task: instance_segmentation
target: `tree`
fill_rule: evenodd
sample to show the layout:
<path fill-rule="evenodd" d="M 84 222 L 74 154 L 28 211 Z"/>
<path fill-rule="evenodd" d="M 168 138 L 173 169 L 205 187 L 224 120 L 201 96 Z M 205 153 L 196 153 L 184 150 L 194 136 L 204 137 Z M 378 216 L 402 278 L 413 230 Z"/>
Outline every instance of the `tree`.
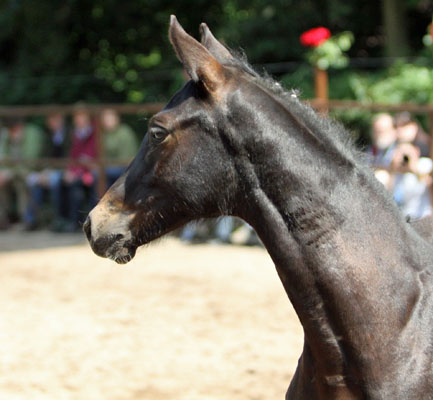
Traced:
<path fill-rule="evenodd" d="M 385 36 L 386 37 L 385 46 L 386 54 L 390 57 L 396 57 L 407 56 L 409 52 L 409 47 L 407 33 L 407 24 L 405 3 L 400 0 L 382 0 L 383 23 Z"/>
<path fill-rule="evenodd" d="M 182 83 L 182 74 L 167 37 L 169 15 L 174 12 L 187 31 L 197 36 L 200 22 L 206 21 L 216 36 L 235 49 L 244 48 L 252 64 L 266 64 L 266 69 L 278 77 L 288 73 L 296 78 L 296 87 L 308 78 L 308 70 L 296 68 L 303 62 L 305 50 L 299 43 L 299 36 L 304 30 L 324 24 L 333 34 L 346 30 L 353 31 L 356 40 L 348 55 L 355 57 L 382 56 L 383 48 L 381 15 L 375 0 L 306 0 L 299 2 L 256 0 L 179 0 L 175 2 L 166 0 L 138 0 L 123 2 L 112 0 L 0 0 L 0 104 L 72 103 L 81 100 L 89 102 L 134 102 L 166 100 Z M 408 0 L 407 13 L 405 17 L 409 34 L 410 47 L 416 53 L 422 46 L 421 38 L 431 17 L 432 9 L 425 0 Z"/>

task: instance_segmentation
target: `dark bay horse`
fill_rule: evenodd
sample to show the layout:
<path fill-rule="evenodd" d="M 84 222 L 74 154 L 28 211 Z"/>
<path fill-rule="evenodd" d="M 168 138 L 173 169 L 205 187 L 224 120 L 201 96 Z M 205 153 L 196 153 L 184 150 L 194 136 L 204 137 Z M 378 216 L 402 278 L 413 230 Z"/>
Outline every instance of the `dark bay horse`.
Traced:
<path fill-rule="evenodd" d="M 134 256 L 137 247 L 153 240 L 194 219 L 230 215 L 241 217 L 255 228 L 273 260 L 284 287 L 301 321 L 305 335 L 304 349 L 285 399 L 433 399 L 433 288 L 432 281 L 433 247 L 407 222 L 354 148 L 345 138 L 347 134 L 336 124 L 318 115 L 292 93 L 283 91 L 279 84 L 258 74 L 215 39 L 205 24 L 201 25 L 201 44 L 187 34 L 172 15 L 168 34 L 178 57 L 191 79 L 149 123 L 149 128 L 137 155 L 124 174 L 109 190 L 88 217 L 84 229 L 95 253 L 124 264 Z M 426 230 L 426 224 L 417 224 L 420 231 Z"/>

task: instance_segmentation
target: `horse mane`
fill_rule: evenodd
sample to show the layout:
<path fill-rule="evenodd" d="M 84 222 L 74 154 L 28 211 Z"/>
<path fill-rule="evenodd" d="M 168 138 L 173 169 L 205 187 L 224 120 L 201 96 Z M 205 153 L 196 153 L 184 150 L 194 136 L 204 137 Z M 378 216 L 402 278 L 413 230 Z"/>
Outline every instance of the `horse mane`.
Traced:
<path fill-rule="evenodd" d="M 315 111 L 308 102 L 300 101 L 300 92 L 296 89 L 289 90 L 285 88 L 265 71 L 261 74 L 254 69 L 248 62 L 244 52 L 240 51 L 234 51 L 230 49 L 233 59 L 223 64 L 237 68 L 247 73 L 255 83 L 264 89 L 284 105 L 288 112 L 295 116 L 312 134 L 337 153 L 352 162 L 365 164 L 366 155 L 356 148 L 353 136 L 345 129 L 341 123 L 328 116 L 322 116 Z"/>

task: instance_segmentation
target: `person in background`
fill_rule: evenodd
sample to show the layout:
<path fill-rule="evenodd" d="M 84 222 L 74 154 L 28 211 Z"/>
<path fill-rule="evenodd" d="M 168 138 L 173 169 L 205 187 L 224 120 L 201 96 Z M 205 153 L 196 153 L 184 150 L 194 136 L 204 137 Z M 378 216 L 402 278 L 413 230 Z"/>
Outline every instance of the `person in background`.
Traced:
<path fill-rule="evenodd" d="M 6 187 L 6 181 L 9 174 L 8 170 L 5 166 L 0 166 L 0 230 L 6 229 L 9 224 L 9 219 L 7 213 L 8 195 Z M 0 160 L 7 158 L 8 149 L 9 133 L 6 127 L 2 122 L 0 125 Z"/>
<path fill-rule="evenodd" d="M 386 113 L 380 113 L 382 114 L 377 114 L 373 120 L 372 127 L 372 141 L 373 143 L 370 151 L 373 158 L 374 165 L 387 167 L 391 164 L 393 151 L 395 148 L 397 140 L 397 134 L 392 116 Z"/>
<path fill-rule="evenodd" d="M 7 136 L 2 139 L 2 150 L 3 156 L 16 161 L 23 161 L 34 160 L 44 156 L 45 138 L 42 130 L 37 126 L 30 123 L 26 123 L 22 118 L 11 118 L 6 122 L 7 132 Z M 0 169 L 0 226 L 4 229 L 9 225 L 10 221 L 9 216 L 11 213 L 11 198 L 14 194 L 16 198 L 17 209 L 16 209 L 19 219 L 27 226 L 26 213 L 29 202 L 29 197 L 26 183 L 27 175 L 32 171 L 29 166 L 22 163 L 10 168 Z M 2 136 L 6 133 L 2 132 Z"/>
<path fill-rule="evenodd" d="M 397 140 L 399 144 L 409 143 L 419 148 L 421 157 L 429 157 L 430 153 L 430 137 L 425 133 L 421 127 L 411 116 L 410 112 L 403 112 L 395 116 L 395 121 Z"/>
<path fill-rule="evenodd" d="M 394 194 L 394 198 L 404 214 L 414 219 L 418 219 L 430 214 L 432 210 L 431 207 L 430 192 L 431 180 L 430 176 L 431 168 L 431 160 L 426 157 L 429 153 L 429 139 L 417 122 L 412 119 L 409 113 L 400 113 L 396 118 L 397 145 L 393 157 L 392 164 L 392 168 L 395 172 Z"/>
<path fill-rule="evenodd" d="M 78 106 L 73 114 L 73 125 L 71 145 L 69 155 L 71 163 L 64 172 L 63 180 L 68 196 L 67 212 L 66 223 L 58 230 L 69 232 L 73 232 L 81 230 L 80 225 L 86 214 L 86 209 L 92 207 L 96 204 L 95 181 L 95 176 L 92 170 L 92 164 L 96 159 L 97 154 L 96 135 L 96 127 L 92 120 L 90 115 L 84 107 Z M 86 193 L 88 196 L 88 203 L 86 208 Z M 56 218 L 62 218 L 58 214 Z"/>
<path fill-rule="evenodd" d="M 103 139 L 104 157 L 109 161 L 125 161 L 129 162 L 135 155 L 138 149 L 138 142 L 135 133 L 129 126 L 121 122 L 118 113 L 112 109 L 105 109 L 101 114 L 101 124 Z M 107 183 L 109 187 L 118 179 L 125 169 L 125 166 L 108 165 L 105 170 L 107 178 Z"/>
<path fill-rule="evenodd" d="M 393 180 L 389 171 L 397 144 L 397 135 L 392 116 L 386 113 L 380 113 L 374 117 L 372 125 L 372 145 L 368 152 L 372 158 L 372 163 L 375 170 L 375 176 L 388 190 L 392 191 Z"/>
<path fill-rule="evenodd" d="M 44 200 L 44 192 L 48 190 L 50 197 L 51 203 L 55 211 L 55 215 L 60 216 L 64 219 L 65 217 L 63 204 L 64 200 L 62 196 L 62 183 L 63 169 L 56 169 L 48 168 L 38 172 L 33 172 L 26 178 L 30 193 L 30 200 L 26 215 L 27 225 L 27 229 L 35 229 L 38 225 L 38 214 Z M 47 148 L 46 156 L 53 159 L 66 158 L 68 154 L 68 150 L 70 138 L 66 126 L 64 115 L 60 113 L 53 113 L 48 115 L 45 121 L 48 133 Z M 58 230 L 59 219 L 56 219 L 53 223 L 53 230 Z"/>

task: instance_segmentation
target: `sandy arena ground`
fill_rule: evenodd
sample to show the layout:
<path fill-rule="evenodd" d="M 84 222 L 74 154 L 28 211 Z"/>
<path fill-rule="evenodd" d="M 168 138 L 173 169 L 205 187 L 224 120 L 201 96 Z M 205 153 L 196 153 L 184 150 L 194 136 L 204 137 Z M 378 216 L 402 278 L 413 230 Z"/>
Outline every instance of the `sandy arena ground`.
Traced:
<path fill-rule="evenodd" d="M 221 400 L 264 400 L 283 399 L 302 348 L 302 331 L 266 251 L 260 248 L 207 245 L 186 245 L 173 238 L 142 249 L 130 264 L 119 266 L 110 261 L 95 256 L 80 235 L 56 235 L 48 233 L 15 233 L 0 233 L 0 400 Z"/>

